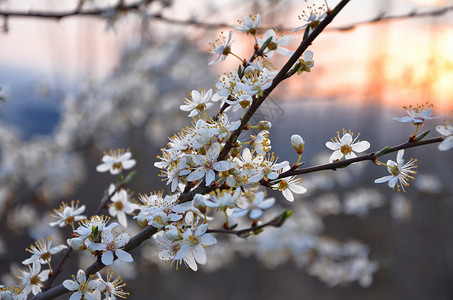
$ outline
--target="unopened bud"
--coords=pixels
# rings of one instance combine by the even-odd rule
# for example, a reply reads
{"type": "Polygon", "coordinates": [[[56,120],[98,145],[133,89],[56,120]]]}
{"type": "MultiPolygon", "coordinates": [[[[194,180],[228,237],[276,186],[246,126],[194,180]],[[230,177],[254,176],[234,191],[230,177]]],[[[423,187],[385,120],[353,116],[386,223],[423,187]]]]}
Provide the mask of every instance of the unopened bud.
{"type": "Polygon", "coordinates": [[[86,247],[83,240],[79,238],[71,238],[73,239],[68,239],[67,243],[69,244],[72,249],[78,251],[87,249],[86,248],[86,247]]]}
{"type": "Polygon", "coordinates": [[[169,240],[174,241],[180,239],[179,233],[176,227],[172,225],[168,225],[170,226],[167,226],[165,231],[165,235],[169,240]]]}
{"type": "Polygon", "coordinates": [[[257,125],[260,130],[266,130],[270,129],[272,125],[271,122],[267,121],[260,121],[257,125]]]}
{"type": "Polygon", "coordinates": [[[292,146],[296,151],[300,156],[303,153],[304,147],[305,142],[300,135],[299,135],[296,134],[291,136],[291,142],[292,146]]]}
{"type": "Polygon", "coordinates": [[[200,194],[196,194],[193,199],[193,203],[194,207],[198,208],[200,210],[205,209],[206,207],[204,200],[204,196],[200,194]]]}

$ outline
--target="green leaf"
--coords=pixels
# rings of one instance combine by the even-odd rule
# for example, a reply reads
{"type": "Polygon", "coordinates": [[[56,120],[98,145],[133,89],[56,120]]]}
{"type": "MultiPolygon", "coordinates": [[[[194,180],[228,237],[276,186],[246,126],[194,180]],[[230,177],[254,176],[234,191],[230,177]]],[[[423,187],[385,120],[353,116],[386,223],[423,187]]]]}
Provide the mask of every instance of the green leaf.
{"type": "Polygon", "coordinates": [[[137,171],[133,170],[124,178],[123,182],[127,184],[131,182],[130,181],[134,178],[137,173],[137,171]]]}
{"type": "Polygon", "coordinates": [[[417,136],[415,139],[416,143],[418,141],[420,141],[427,136],[430,132],[430,130],[429,130],[427,131],[426,131],[423,133],[417,136]]]}
{"type": "Polygon", "coordinates": [[[376,157],[379,157],[385,154],[390,148],[391,147],[387,146],[385,147],[379,151],[376,155],[376,157]]]}
{"type": "Polygon", "coordinates": [[[311,23],[310,25],[309,23],[305,30],[304,34],[303,39],[304,40],[309,36],[310,28],[311,23]]]}
{"type": "Polygon", "coordinates": [[[273,220],[273,221],[277,222],[277,226],[279,227],[283,225],[283,223],[294,213],[290,210],[286,210],[283,212],[273,220]]]}
{"type": "Polygon", "coordinates": [[[243,66],[239,65],[237,73],[238,73],[239,77],[243,76],[242,75],[242,67],[243,66]]]}
{"type": "Polygon", "coordinates": [[[251,234],[247,232],[247,233],[242,234],[238,237],[244,238],[248,238],[250,235],[251,234]]]}
{"type": "Polygon", "coordinates": [[[272,40],[273,37],[269,37],[263,44],[259,50],[261,52],[263,52],[269,45],[272,40]]]}

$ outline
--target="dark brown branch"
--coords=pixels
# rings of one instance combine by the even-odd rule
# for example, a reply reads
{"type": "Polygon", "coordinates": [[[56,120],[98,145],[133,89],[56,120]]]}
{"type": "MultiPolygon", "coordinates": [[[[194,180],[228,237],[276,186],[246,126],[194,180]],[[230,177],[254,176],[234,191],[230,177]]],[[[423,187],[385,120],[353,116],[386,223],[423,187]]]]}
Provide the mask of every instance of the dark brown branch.
{"type": "Polygon", "coordinates": [[[148,4],[153,1],[140,1],[133,3],[125,5],[123,1],[119,1],[117,5],[105,8],[82,10],[80,2],[74,10],[65,12],[56,12],[42,11],[44,12],[32,11],[26,12],[16,11],[0,10],[0,16],[7,17],[37,18],[50,19],[61,20],[61,19],[73,16],[82,16],[99,17],[103,17],[107,14],[117,11],[125,12],[134,11],[140,11],[142,6],[148,4]]]}
{"type": "MultiPolygon", "coordinates": [[[[139,2],[127,5],[119,5],[112,7],[102,9],[82,10],[79,4],[73,11],[65,12],[47,12],[49,11],[36,12],[32,11],[28,12],[0,10],[0,16],[7,17],[38,18],[59,20],[64,18],[78,16],[103,17],[104,15],[116,10],[120,10],[125,12],[129,11],[140,10],[140,6],[143,4],[148,5],[151,1],[145,2],[141,1],[139,2]]],[[[338,27],[331,27],[326,30],[331,31],[345,31],[354,29],[359,26],[363,25],[396,20],[441,16],[453,10],[453,6],[446,6],[434,10],[423,12],[418,12],[415,10],[407,14],[393,15],[386,15],[383,13],[372,19],[362,21],[338,27]]],[[[235,25],[224,23],[211,23],[194,20],[182,20],[164,16],[161,13],[149,15],[150,18],[170,24],[185,26],[193,26],[206,29],[233,28],[236,26],[235,25]]],[[[275,27],[275,29],[281,32],[288,32],[293,30],[295,28],[275,27]]],[[[267,27],[263,27],[262,30],[268,29],[267,27]]]]}
{"type": "Polygon", "coordinates": [[[359,26],[363,25],[396,20],[402,20],[415,18],[430,17],[440,16],[445,14],[453,10],[453,6],[446,6],[438,9],[425,12],[420,12],[414,11],[408,14],[392,15],[386,16],[385,13],[382,13],[375,18],[374,19],[357,22],[351,24],[338,27],[330,28],[330,30],[345,31],[354,29],[359,26]]]}

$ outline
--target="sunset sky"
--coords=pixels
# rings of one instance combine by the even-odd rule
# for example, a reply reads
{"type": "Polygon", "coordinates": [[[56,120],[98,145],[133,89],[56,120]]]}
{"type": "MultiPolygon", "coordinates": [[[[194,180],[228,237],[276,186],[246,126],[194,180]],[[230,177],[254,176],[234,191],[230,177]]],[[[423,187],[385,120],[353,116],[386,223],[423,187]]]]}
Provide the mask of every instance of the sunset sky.
{"type": "MultiPolygon", "coordinates": [[[[337,97],[348,98],[354,101],[380,101],[385,105],[401,105],[431,101],[439,110],[453,110],[453,10],[441,16],[418,18],[362,25],[350,31],[328,31],[315,41],[310,49],[314,52],[315,67],[312,73],[292,79],[278,89],[279,96],[291,100],[307,97],[337,97]]],[[[71,17],[60,21],[11,18],[9,22],[9,32],[0,34],[0,85],[8,87],[8,72],[3,71],[13,69],[50,82],[64,82],[72,87],[79,82],[93,79],[100,80],[117,66],[121,49],[137,40],[137,17],[130,16],[119,20],[115,30],[105,31],[106,20],[83,17],[71,17]]],[[[163,14],[172,18],[184,20],[194,18],[202,22],[235,24],[246,13],[260,11],[263,16],[263,27],[273,24],[287,28],[299,27],[297,15],[301,14],[301,1],[284,1],[282,6],[271,9],[267,8],[265,2],[256,1],[256,5],[237,4],[241,1],[204,2],[179,0],[163,14]]],[[[389,15],[407,14],[413,11],[427,11],[450,5],[453,1],[429,0],[361,1],[352,1],[330,26],[335,27],[371,19],[383,12],[389,15]]],[[[157,21],[150,23],[156,36],[166,36],[169,32],[186,34],[203,52],[209,48],[208,42],[214,40],[221,30],[226,31],[230,28],[206,31],[190,26],[171,25],[157,21]]],[[[18,1],[2,5],[17,10],[40,10],[56,3],[50,1],[18,1]]],[[[235,32],[233,50],[248,57],[251,50],[242,43],[248,39],[235,32]]],[[[237,60],[228,57],[224,64],[213,67],[213,71],[219,74],[237,66],[237,60]]],[[[292,50],[299,43],[303,33],[293,34],[292,50]]],[[[60,10],[69,10],[76,1],[68,1],[65,7],[58,2],[60,10]]],[[[329,1],[329,5],[333,7],[337,1],[329,1]]]]}

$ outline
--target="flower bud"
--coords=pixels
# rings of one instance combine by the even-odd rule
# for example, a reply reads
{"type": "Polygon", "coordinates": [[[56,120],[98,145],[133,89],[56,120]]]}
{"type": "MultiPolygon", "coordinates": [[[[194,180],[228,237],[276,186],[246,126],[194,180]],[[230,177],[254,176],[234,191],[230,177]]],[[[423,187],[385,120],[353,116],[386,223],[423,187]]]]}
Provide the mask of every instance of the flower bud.
{"type": "Polygon", "coordinates": [[[296,151],[300,156],[303,153],[304,147],[305,142],[300,135],[299,135],[296,134],[291,136],[291,142],[292,146],[296,151]]]}
{"type": "Polygon", "coordinates": [[[204,200],[204,196],[200,194],[196,194],[193,199],[193,206],[200,210],[201,212],[205,212],[206,210],[206,206],[204,200]]]}
{"type": "Polygon", "coordinates": [[[0,291],[0,299],[11,300],[13,299],[12,296],[11,292],[6,290],[2,290],[4,291],[0,291]]]}
{"type": "Polygon", "coordinates": [[[73,239],[68,239],[67,242],[71,247],[72,249],[78,251],[87,249],[86,248],[86,247],[83,240],[79,238],[71,238],[73,239]]]}
{"type": "Polygon", "coordinates": [[[260,121],[257,125],[260,130],[266,130],[270,129],[272,125],[271,122],[267,121],[260,121]]]}
{"type": "Polygon", "coordinates": [[[167,226],[165,231],[165,235],[169,240],[174,241],[175,241],[181,238],[179,234],[178,230],[174,225],[170,225],[168,226],[167,226]]]}

